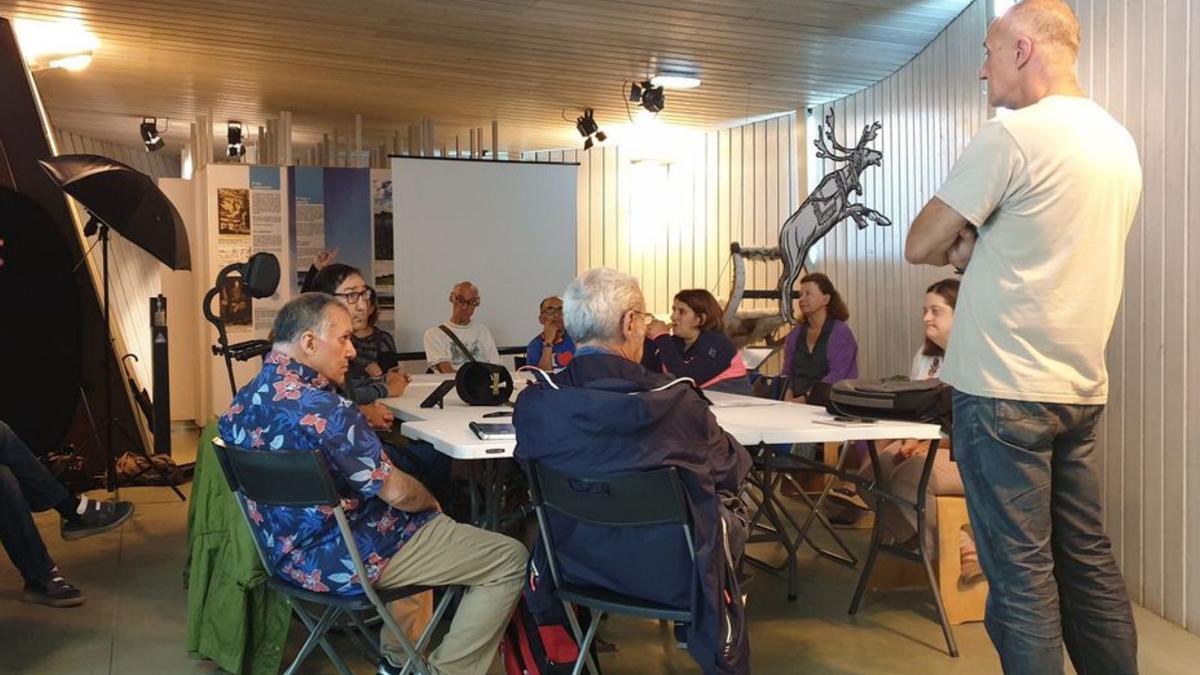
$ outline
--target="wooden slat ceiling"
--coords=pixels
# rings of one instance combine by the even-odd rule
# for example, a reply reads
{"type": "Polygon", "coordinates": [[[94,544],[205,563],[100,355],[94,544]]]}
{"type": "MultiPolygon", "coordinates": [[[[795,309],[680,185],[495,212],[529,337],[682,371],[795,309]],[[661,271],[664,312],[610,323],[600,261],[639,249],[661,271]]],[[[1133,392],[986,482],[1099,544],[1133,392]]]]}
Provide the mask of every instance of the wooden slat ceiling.
{"type": "Polygon", "coordinates": [[[35,77],[56,126],[106,139],[137,143],[137,125],[143,115],[171,119],[167,142],[176,149],[187,139],[187,123],[209,114],[220,138],[226,119],[239,119],[251,130],[286,109],[293,113],[293,140],[301,148],[319,141],[323,133],[352,128],[355,112],[364,115],[364,147],[372,148],[426,116],[434,121],[437,145],[453,146],[457,134],[465,148],[468,130],[499,120],[501,147],[510,151],[575,146],[581,139],[562,115],[573,119],[583,107],[593,107],[601,127],[627,123],[623,82],[675,67],[695,67],[704,81],[700,89],[668,92],[662,119],[671,124],[711,129],[740,119],[795,109],[850,94],[886,77],[924,48],[970,0],[294,0],[274,2],[247,0],[76,0],[69,2],[0,0],[0,16],[46,20],[75,17],[102,42],[90,67],[82,72],[42,71],[35,77]]]}

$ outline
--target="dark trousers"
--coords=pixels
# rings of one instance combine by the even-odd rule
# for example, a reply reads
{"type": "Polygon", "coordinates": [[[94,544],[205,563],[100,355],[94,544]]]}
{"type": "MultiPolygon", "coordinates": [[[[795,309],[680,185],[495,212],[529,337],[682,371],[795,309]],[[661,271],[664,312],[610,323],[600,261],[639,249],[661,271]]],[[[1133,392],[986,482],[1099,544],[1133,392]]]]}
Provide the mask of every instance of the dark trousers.
{"type": "Polygon", "coordinates": [[[26,581],[46,580],[54,566],[32,517],[32,513],[44,511],[67,499],[70,494],[37,459],[33,453],[6,423],[0,420],[0,540],[9,557],[26,581]]]}
{"type": "Polygon", "coordinates": [[[421,441],[412,441],[401,438],[393,438],[383,446],[386,454],[396,467],[420,481],[444,507],[450,506],[451,494],[451,458],[435,449],[431,444],[421,441]]]}
{"type": "Polygon", "coordinates": [[[1101,496],[1095,449],[1095,428],[1104,406],[1028,402],[981,397],[955,392],[953,442],[981,564],[990,585],[984,623],[1006,673],[1041,675],[1063,673],[1063,645],[1079,675],[1129,675],[1137,672],[1137,638],[1125,584],[1103,528],[1101,496]]]}

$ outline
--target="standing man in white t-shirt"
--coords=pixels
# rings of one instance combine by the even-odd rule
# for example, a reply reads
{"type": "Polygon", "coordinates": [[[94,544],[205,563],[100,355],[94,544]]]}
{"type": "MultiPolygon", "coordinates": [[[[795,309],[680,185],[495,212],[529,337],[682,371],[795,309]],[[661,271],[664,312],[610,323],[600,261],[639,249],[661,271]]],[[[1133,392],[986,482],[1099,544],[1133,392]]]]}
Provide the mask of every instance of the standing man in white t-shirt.
{"type": "Polygon", "coordinates": [[[1125,586],[1104,530],[1094,431],[1107,398],[1106,346],[1122,293],[1125,243],[1139,200],[1142,181],[1137,149],[1129,133],[1099,106],[1086,98],[1074,75],[1081,28],[1071,9],[1059,0],[1024,0],[995,21],[988,30],[980,78],[987,81],[989,104],[1013,111],[984,125],[959,159],[942,188],[917,217],[907,238],[906,257],[911,263],[965,267],[955,324],[940,377],[955,388],[953,441],[983,568],[991,585],[985,622],[1006,673],[1062,674],[1064,645],[1078,673],[1136,674],[1136,634],[1125,586]]]}
{"type": "Polygon", "coordinates": [[[452,306],[452,313],[448,322],[429,329],[425,332],[423,342],[429,369],[451,374],[467,362],[476,361],[496,364],[500,363],[500,355],[488,326],[470,321],[481,302],[479,291],[471,282],[463,281],[454,286],[450,293],[449,300],[452,306]]]}

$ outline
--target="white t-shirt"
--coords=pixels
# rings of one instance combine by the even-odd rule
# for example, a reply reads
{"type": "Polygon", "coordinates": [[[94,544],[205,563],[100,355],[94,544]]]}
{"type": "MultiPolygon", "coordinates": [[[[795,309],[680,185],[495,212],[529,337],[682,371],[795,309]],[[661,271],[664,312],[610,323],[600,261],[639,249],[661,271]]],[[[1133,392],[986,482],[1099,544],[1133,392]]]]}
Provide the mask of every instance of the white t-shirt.
{"type": "MultiPolygon", "coordinates": [[[[470,351],[475,360],[488,363],[500,364],[500,356],[492,335],[486,325],[476,322],[463,327],[448,321],[444,325],[448,327],[470,351]]],[[[436,326],[425,331],[423,342],[428,366],[432,367],[441,362],[450,362],[455,370],[471,360],[440,327],[436,326]]]]}
{"type": "Polygon", "coordinates": [[[1105,349],[1122,294],[1125,241],[1135,215],[1143,181],[1137,151],[1131,135],[1101,107],[1088,99],[1055,95],[985,124],[958,160],[937,196],[978,228],[979,237],[963,280],[941,379],[967,394],[1005,399],[1068,404],[1103,404],[1108,396],[1105,349]]]}
{"type": "Polygon", "coordinates": [[[930,356],[923,354],[924,345],[915,352],[909,376],[909,380],[921,380],[938,378],[943,360],[943,356],[930,356]]]}

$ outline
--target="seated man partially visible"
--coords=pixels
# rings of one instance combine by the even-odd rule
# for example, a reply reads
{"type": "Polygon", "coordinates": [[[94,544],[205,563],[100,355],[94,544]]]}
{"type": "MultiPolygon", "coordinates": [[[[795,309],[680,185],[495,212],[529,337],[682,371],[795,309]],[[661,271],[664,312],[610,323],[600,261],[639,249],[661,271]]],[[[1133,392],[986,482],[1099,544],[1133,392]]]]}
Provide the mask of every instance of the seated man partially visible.
{"type": "Polygon", "coordinates": [[[0,420],[0,542],[26,583],[21,596],[22,601],[57,607],[78,606],[86,601],[82,591],[65,580],[50,556],[31,514],[54,508],[61,516],[60,534],[64,540],[73,540],[112,530],[131,518],[135,506],[130,502],[100,501],[70,492],[39,461],[32,451],[4,421],[0,420]]]}
{"type": "MultiPolygon", "coordinates": [[[[346,376],[349,359],[354,358],[351,317],[343,304],[326,293],[303,293],[280,309],[273,328],[274,346],[258,376],[242,389],[220,421],[219,434],[228,444],[266,451],[321,450],[342,493],[346,513],[372,582],[378,588],[418,585],[464,585],[468,587],[445,639],[429,659],[437,673],[482,674],[487,671],[521,586],[527,555],[524,545],[510,538],[455,522],[441,513],[438,503],[417,480],[393,467],[382,451],[379,440],[355,405],[332,389],[346,376]]],[[[331,511],[262,505],[246,502],[259,539],[264,543],[274,573],[309,591],[348,595],[358,592],[353,567],[331,511]]],[[[383,630],[381,673],[399,672],[404,653],[389,631],[383,630]]],[[[399,601],[391,607],[401,625],[414,635],[424,626],[412,616],[414,609],[426,609],[415,602],[399,601]]]]}
{"type": "Polygon", "coordinates": [[[472,321],[475,311],[482,302],[478,288],[470,282],[464,281],[453,286],[449,298],[453,310],[449,320],[426,331],[423,340],[428,368],[431,372],[454,373],[467,362],[478,361],[496,364],[500,363],[500,356],[494,338],[486,325],[472,321]]]}
{"type": "Polygon", "coordinates": [[[546,297],[539,305],[539,320],[544,330],[531,340],[527,348],[527,365],[534,366],[546,371],[555,370],[566,366],[574,355],[575,345],[569,334],[565,330],[563,320],[563,301],[559,296],[546,297]]]}
{"type": "MultiPolygon", "coordinates": [[[[564,296],[565,328],[577,341],[575,356],[565,368],[550,377],[554,384],[529,385],[517,399],[513,417],[517,432],[516,458],[523,463],[533,461],[568,476],[595,476],[673,466],[679,468],[693,519],[696,568],[694,575],[686,541],[677,525],[617,529],[586,524],[549,513],[551,532],[560,556],[560,576],[574,583],[594,586],[693,611],[694,620],[687,634],[688,650],[707,674],[749,673],[749,646],[734,562],[740,557],[746,536],[745,526],[724,507],[723,499],[735,499],[752,463],[747,451],[718,425],[706,399],[691,383],[648,372],[640,364],[649,314],[635,278],[611,269],[595,269],[572,281],[564,296]]],[[[533,573],[542,572],[535,584],[544,590],[552,584],[540,549],[535,553],[533,573]]]]}

